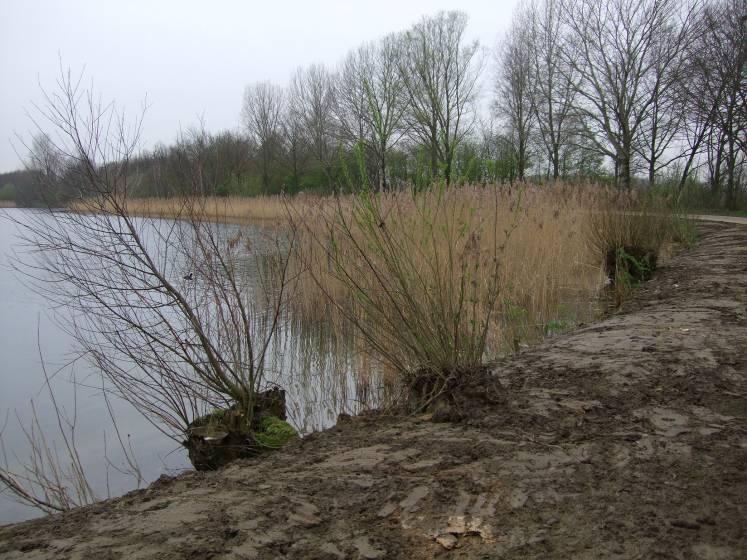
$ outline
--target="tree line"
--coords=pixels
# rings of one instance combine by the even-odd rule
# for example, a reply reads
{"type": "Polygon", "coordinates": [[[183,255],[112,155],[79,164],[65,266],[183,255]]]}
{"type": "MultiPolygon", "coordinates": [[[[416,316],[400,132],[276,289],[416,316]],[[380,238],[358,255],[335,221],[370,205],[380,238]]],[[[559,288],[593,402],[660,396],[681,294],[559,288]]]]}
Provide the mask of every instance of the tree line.
{"type": "MultiPolygon", "coordinates": [[[[695,181],[716,201],[734,208],[745,194],[747,151],[747,2],[743,0],[530,0],[518,6],[509,29],[492,55],[467,36],[468,16],[456,10],[425,17],[408,29],[363,44],[347,53],[334,69],[318,63],[298,69],[285,86],[261,80],[245,87],[239,129],[211,135],[201,126],[183,132],[171,146],[159,145],[127,163],[131,192],[138,196],[169,196],[186,191],[217,195],[245,195],[308,191],[337,192],[368,187],[384,191],[405,186],[424,187],[438,180],[448,183],[594,178],[628,189],[635,183],[666,185],[678,194],[695,181]]],[[[36,137],[29,166],[59,174],[62,199],[84,195],[75,184],[65,184],[65,166],[76,162],[59,162],[45,147],[45,138],[36,137]]]]}
{"type": "Polygon", "coordinates": [[[744,190],[747,137],[747,2],[740,0],[537,0],[527,3],[517,10],[510,30],[500,47],[495,97],[498,111],[507,125],[521,173],[535,157],[546,166],[545,176],[556,178],[563,176],[567,150],[581,145],[610,162],[616,184],[629,189],[635,177],[644,176],[651,187],[667,176],[680,192],[692,178],[701,178],[714,196],[733,208],[744,190]]]}

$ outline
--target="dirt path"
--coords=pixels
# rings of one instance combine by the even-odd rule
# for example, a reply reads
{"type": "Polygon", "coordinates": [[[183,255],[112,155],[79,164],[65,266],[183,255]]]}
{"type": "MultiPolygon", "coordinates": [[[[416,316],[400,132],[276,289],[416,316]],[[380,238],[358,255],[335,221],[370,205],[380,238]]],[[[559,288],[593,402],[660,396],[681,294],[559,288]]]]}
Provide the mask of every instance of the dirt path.
{"type": "Polygon", "coordinates": [[[732,216],[714,215],[691,215],[690,217],[696,220],[715,222],[735,224],[743,225],[747,225],[747,217],[732,216]]]}
{"type": "Polygon", "coordinates": [[[151,488],[68,514],[0,528],[0,557],[7,559],[222,558],[328,558],[506,558],[539,559],[655,558],[724,560],[747,557],[747,228],[703,223],[703,239],[695,249],[671,261],[620,314],[540,345],[494,367],[491,375],[462,392],[462,421],[437,423],[428,418],[356,417],[308,438],[263,461],[245,461],[211,474],[192,473],[155,483],[151,488]]]}

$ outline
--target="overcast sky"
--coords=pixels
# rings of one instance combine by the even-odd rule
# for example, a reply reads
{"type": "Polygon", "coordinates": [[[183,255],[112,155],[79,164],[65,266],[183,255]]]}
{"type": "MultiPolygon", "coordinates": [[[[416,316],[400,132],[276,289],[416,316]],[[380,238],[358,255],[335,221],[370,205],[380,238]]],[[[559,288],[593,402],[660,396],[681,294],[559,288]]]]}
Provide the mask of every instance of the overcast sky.
{"type": "Polygon", "coordinates": [[[242,92],[248,83],[270,79],[284,86],[297,67],[319,62],[333,66],[357,44],[407,27],[424,15],[451,9],[463,10],[470,16],[469,35],[491,50],[508,25],[517,0],[370,0],[361,2],[324,0],[289,1],[279,0],[126,0],[0,0],[0,173],[22,167],[14,148],[21,150],[15,134],[27,136],[31,128],[27,113],[40,97],[39,85],[51,88],[59,72],[59,59],[76,74],[85,69],[85,74],[104,98],[135,112],[147,94],[149,107],[144,123],[144,148],[159,142],[171,143],[180,128],[192,126],[201,116],[210,131],[238,128],[242,92]]]}

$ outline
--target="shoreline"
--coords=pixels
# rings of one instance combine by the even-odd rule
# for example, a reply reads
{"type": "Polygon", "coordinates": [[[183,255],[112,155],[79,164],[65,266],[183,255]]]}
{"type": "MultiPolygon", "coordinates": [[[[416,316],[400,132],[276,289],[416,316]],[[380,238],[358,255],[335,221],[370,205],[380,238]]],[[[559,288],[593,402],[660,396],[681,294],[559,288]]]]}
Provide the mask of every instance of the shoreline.
{"type": "Polygon", "coordinates": [[[68,558],[106,555],[173,558],[220,555],[226,558],[431,558],[442,553],[450,557],[567,558],[679,556],[736,559],[747,546],[743,530],[747,505],[747,438],[747,267],[747,229],[729,225],[700,224],[703,234],[695,247],[673,258],[612,317],[551,338],[494,366],[489,377],[477,381],[458,395],[465,414],[458,422],[435,422],[427,416],[342,418],[335,427],[308,437],[262,460],[239,461],[220,471],[161,478],[148,489],[64,514],[0,528],[0,555],[14,560],[32,551],[35,558],[68,558]]]}

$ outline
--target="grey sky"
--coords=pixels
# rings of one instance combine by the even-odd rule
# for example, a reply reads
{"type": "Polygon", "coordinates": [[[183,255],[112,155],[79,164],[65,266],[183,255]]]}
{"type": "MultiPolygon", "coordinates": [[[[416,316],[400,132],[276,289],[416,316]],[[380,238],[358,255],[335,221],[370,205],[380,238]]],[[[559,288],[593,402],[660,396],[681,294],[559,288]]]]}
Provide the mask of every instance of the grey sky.
{"type": "Polygon", "coordinates": [[[209,131],[237,128],[243,89],[249,83],[266,79],[284,85],[297,67],[321,61],[333,67],[351,47],[394,31],[404,29],[424,15],[444,9],[463,9],[470,17],[469,34],[491,50],[509,23],[517,0],[384,0],[359,2],[335,0],[282,1],[224,0],[132,0],[115,2],[106,0],[0,0],[0,173],[22,166],[12,144],[21,151],[15,133],[26,135],[31,127],[26,112],[40,96],[39,84],[51,88],[58,74],[60,56],[64,66],[85,74],[103,96],[130,111],[137,111],[147,93],[149,108],[144,122],[144,146],[173,141],[180,127],[189,127],[203,117],[209,131]]]}

